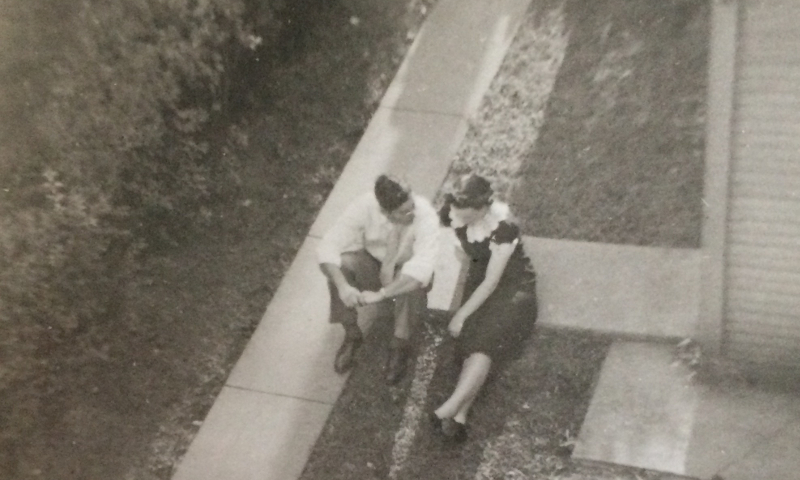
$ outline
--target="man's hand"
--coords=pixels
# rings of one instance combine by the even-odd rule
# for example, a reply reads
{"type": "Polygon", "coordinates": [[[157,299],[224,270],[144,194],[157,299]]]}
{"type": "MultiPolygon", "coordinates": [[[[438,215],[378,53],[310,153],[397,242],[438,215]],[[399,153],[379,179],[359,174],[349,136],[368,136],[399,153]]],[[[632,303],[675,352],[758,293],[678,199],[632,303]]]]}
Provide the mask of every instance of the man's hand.
{"type": "Polygon", "coordinates": [[[386,298],[381,292],[365,291],[361,293],[361,304],[363,305],[381,302],[386,298]]]}
{"type": "Polygon", "coordinates": [[[360,298],[361,292],[356,288],[349,284],[347,284],[338,289],[338,293],[341,300],[348,308],[352,308],[357,307],[360,303],[360,298]]]}
{"type": "Polygon", "coordinates": [[[451,336],[457,338],[460,334],[464,323],[467,317],[463,315],[460,311],[457,311],[451,320],[448,325],[448,330],[451,336]]]}

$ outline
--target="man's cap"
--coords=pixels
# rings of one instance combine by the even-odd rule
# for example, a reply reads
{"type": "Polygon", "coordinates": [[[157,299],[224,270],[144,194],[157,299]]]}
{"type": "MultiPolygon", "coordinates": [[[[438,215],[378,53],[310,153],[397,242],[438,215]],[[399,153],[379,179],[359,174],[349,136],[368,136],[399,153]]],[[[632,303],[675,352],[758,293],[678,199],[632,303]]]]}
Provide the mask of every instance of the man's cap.
{"type": "Polygon", "coordinates": [[[375,195],[381,208],[388,212],[391,212],[398,208],[410,198],[410,189],[404,184],[398,180],[387,175],[383,174],[376,179],[374,190],[375,195]]]}

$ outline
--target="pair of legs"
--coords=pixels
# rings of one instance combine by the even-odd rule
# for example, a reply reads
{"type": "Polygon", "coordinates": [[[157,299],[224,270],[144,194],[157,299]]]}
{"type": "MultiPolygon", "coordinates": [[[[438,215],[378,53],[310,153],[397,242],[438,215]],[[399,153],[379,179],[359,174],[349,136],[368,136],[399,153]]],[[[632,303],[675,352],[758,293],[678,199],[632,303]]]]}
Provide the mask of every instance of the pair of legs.
{"type": "Polygon", "coordinates": [[[467,418],[472,405],[486,381],[494,364],[498,361],[502,363],[520,354],[524,347],[525,341],[530,335],[537,316],[537,303],[534,284],[524,286],[522,290],[511,288],[498,289],[465,324],[458,341],[466,356],[457,355],[457,358],[464,358],[457,383],[450,397],[433,412],[439,419],[449,418],[462,425],[466,424],[467,418]]]}
{"type": "Polygon", "coordinates": [[[476,352],[468,355],[463,362],[458,381],[452,394],[444,403],[435,410],[435,415],[440,418],[450,418],[461,424],[466,424],[468,413],[475,399],[488,378],[492,363],[491,359],[486,353],[476,352]]]}
{"type": "MultiPolygon", "coordinates": [[[[426,289],[420,289],[394,298],[394,337],[391,345],[397,349],[408,349],[410,339],[417,325],[422,312],[426,305],[426,289]]],[[[362,291],[378,291],[382,286],[380,280],[380,262],[364,250],[341,254],[341,271],[350,284],[362,291]]],[[[361,339],[362,333],[357,323],[357,309],[347,307],[340,299],[334,284],[329,281],[331,322],[343,324],[346,334],[346,340],[361,339]]]]}

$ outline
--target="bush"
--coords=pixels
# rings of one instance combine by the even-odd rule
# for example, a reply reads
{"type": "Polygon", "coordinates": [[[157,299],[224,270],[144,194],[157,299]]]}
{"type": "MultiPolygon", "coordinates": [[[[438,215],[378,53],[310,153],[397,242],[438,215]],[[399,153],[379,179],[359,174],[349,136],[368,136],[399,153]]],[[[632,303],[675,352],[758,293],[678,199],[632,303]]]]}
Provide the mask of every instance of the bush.
{"type": "Polygon", "coordinates": [[[130,0],[123,2],[93,1],[84,2],[78,35],[82,40],[78,49],[70,51],[62,64],[53,99],[39,122],[52,145],[59,145],[59,157],[51,167],[60,173],[68,184],[97,186],[116,203],[127,207],[135,225],[144,225],[140,232],[150,231],[153,218],[165,225],[176,219],[191,218],[201,204],[209,199],[217,188],[216,181],[230,164],[220,161],[220,152],[207,140],[214,129],[225,117],[227,101],[225,77],[238,49],[258,44],[258,39],[247,32],[243,22],[244,6],[242,0],[130,0]]]}
{"type": "MultiPolygon", "coordinates": [[[[278,28],[272,13],[274,2],[235,0],[88,0],[59,8],[69,27],[58,41],[43,42],[46,54],[35,48],[18,54],[31,75],[46,75],[30,114],[38,143],[12,162],[0,161],[0,176],[17,191],[0,211],[0,332],[4,344],[0,388],[21,375],[43,331],[72,335],[91,322],[107,317],[118,298],[118,287],[132,267],[133,255],[145,241],[175,237],[202,216],[204,205],[236,187],[236,160],[226,140],[229,132],[232,76],[262,43],[278,28]],[[265,36],[259,38],[252,33],[254,27],[265,36]]],[[[49,0],[33,0],[20,8],[19,18],[32,23],[18,28],[47,24],[53,8],[49,0]]]]}

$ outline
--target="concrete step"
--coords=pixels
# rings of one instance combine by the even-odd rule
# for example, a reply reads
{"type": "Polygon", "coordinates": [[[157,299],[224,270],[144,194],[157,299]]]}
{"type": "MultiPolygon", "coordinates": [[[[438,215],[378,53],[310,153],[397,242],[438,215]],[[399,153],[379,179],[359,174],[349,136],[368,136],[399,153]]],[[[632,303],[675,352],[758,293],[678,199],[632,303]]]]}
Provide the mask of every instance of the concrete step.
{"type": "Polygon", "coordinates": [[[713,382],[699,380],[687,366],[675,360],[673,345],[664,343],[619,341],[613,344],[605,361],[573,454],[574,459],[626,465],[664,472],[691,478],[708,479],[717,475],[727,480],[776,479],[798,478],[800,458],[796,453],[800,440],[800,392],[789,389],[777,390],[753,386],[740,379],[719,377],[713,382]]]}
{"type": "Polygon", "coordinates": [[[572,455],[577,459],[619,464],[681,475],[686,475],[687,450],[691,439],[694,415],[698,402],[698,391],[691,382],[689,369],[674,362],[672,344],[620,341],[613,344],[601,370],[601,374],[572,455]]]}

